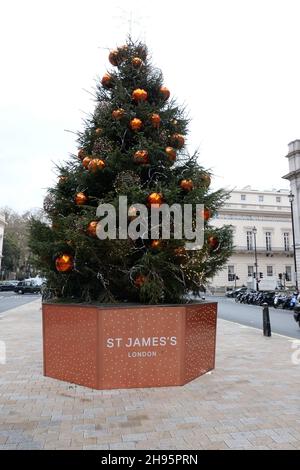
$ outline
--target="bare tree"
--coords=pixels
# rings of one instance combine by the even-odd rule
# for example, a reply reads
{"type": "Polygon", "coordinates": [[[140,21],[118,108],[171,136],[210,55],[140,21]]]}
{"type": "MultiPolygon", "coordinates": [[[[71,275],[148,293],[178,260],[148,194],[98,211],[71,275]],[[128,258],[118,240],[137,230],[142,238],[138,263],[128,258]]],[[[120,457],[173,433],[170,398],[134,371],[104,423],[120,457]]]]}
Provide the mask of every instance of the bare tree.
{"type": "Polygon", "coordinates": [[[3,207],[0,211],[5,217],[6,223],[3,242],[3,251],[2,270],[3,268],[5,278],[11,277],[22,278],[31,276],[36,274],[32,262],[33,256],[28,246],[29,230],[29,222],[32,216],[44,220],[44,215],[42,209],[32,209],[20,214],[8,207],[3,207]]]}

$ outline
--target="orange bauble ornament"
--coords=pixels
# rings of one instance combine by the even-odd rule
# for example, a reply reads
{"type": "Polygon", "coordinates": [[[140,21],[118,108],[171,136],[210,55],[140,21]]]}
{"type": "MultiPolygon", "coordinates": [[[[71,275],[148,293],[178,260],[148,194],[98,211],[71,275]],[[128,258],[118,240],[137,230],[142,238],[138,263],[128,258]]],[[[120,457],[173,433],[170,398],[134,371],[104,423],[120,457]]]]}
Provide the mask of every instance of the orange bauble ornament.
{"type": "Polygon", "coordinates": [[[78,154],[78,158],[82,160],[86,157],[84,156],[87,156],[87,154],[86,150],[82,149],[79,149],[78,154]]]}
{"type": "Polygon", "coordinates": [[[141,274],[139,275],[135,278],[134,283],[135,287],[139,288],[142,287],[145,282],[146,278],[144,275],[141,274]]]}
{"type": "Polygon", "coordinates": [[[120,60],[120,55],[118,50],[114,50],[109,53],[109,58],[108,56],[109,61],[113,66],[117,66],[119,64],[120,60]]]}
{"type": "Polygon", "coordinates": [[[102,134],[103,130],[102,128],[97,128],[96,127],[95,132],[96,137],[98,137],[102,134]]]}
{"type": "Polygon", "coordinates": [[[210,248],[215,249],[219,246],[219,241],[217,237],[213,236],[209,236],[207,240],[207,242],[210,248]]]}
{"type": "Polygon", "coordinates": [[[106,73],[105,73],[101,80],[101,83],[104,87],[109,88],[112,86],[112,78],[110,74],[106,73]]]}
{"type": "Polygon", "coordinates": [[[161,120],[160,115],[156,113],[153,113],[151,116],[151,123],[153,127],[158,128],[160,124],[161,120]]]}
{"type": "Polygon", "coordinates": [[[142,102],[147,100],[148,95],[147,91],[146,91],[142,89],[135,89],[132,93],[132,99],[138,102],[142,102]]]}
{"type": "Polygon", "coordinates": [[[182,246],[175,248],[174,251],[175,256],[179,258],[184,257],[186,255],[186,251],[184,247],[185,246],[182,246]]]}
{"type": "Polygon", "coordinates": [[[143,124],[141,120],[137,118],[135,118],[130,121],[130,126],[132,130],[136,131],[140,130],[143,124]]]}
{"type": "Polygon", "coordinates": [[[211,182],[211,178],[209,174],[205,173],[200,176],[200,178],[202,183],[208,188],[210,186],[211,182]]]}
{"type": "Polygon", "coordinates": [[[170,92],[168,88],[164,86],[163,86],[161,87],[160,88],[160,93],[163,99],[166,100],[170,97],[170,92]]]}
{"type": "Polygon", "coordinates": [[[142,164],[147,164],[149,161],[149,154],[147,150],[137,150],[134,155],[134,159],[135,163],[142,164]]]}
{"type": "Polygon", "coordinates": [[[190,179],[185,179],[180,182],[180,186],[183,190],[187,191],[191,191],[192,190],[194,185],[193,186],[193,181],[190,179]]]}
{"type": "Polygon", "coordinates": [[[113,111],[112,112],[112,117],[117,120],[118,120],[122,119],[125,114],[125,110],[122,108],[118,108],[120,109],[117,109],[113,111]]]}
{"type": "Polygon", "coordinates": [[[74,260],[72,256],[68,254],[64,254],[56,258],[55,262],[56,270],[60,272],[65,272],[63,273],[70,272],[74,267],[74,260]]]}
{"type": "Polygon", "coordinates": [[[103,169],[105,167],[105,163],[104,160],[97,158],[91,160],[88,166],[88,170],[94,173],[98,171],[99,170],[103,169]]]}
{"type": "Polygon", "coordinates": [[[91,158],[87,156],[87,157],[84,158],[82,162],[82,163],[85,169],[86,168],[87,170],[89,163],[90,163],[92,159],[91,158]]]}
{"type": "Polygon", "coordinates": [[[80,192],[76,194],[75,199],[75,203],[78,205],[83,205],[87,203],[88,199],[88,197],[82,192],[80,192]]]}
{"type": "Polygon", "coordinates": [[[175,147],[179,149],[183,147],[185,142],[185,140],[183,136],[180,134],[176,133],[171,136],[171,141],[174,146],[175,147]]]}
{"type": "Polygon", "coordinates": [[[167,147],[166,146],[165,151],[168,156],[169,161],[170,161],[174,162],[176,159],[176,150],[172,147],[167,147]]]}
{"type": "Polygon", "coordinates": [[[97,236],[96,230],[97,230],[98,221],[92,221],[88,224],[87,231],[87,232],[90,236],[95,237],[97,236]]]}
{"type": "Polygon", "coordinates": [[[141,61],[143,60],[138,57],[134,57],[131,62],[134,67],[137,68],[141,66],[143,62],[141,61]]]}
{"type": "Polygon", "coordinates": [[[159,249],[161,246],[161,240],[155,239],[156,240],[152,240],[150,244],[151,248],[154,249],[159,249]]]}
{"type": "Polygon", "coordinates": [[[163,202],[163,195],[160,193],[154,193],[156,192],[152,193],[148,196],[147,201],[150,206],[156,208],[154,207],[159,207],[163,202]]]}
{"type": "Polygon", "coordinates": [[[210,216],[211,218],[211,213],[210,209],[209,209],[206,208],[202,210],[201,213],[202,218],[206,221],[209,220],[210,216]]]}
{"type": "Polygon", "coordinates": [[[128,51],[128,47],[126,43],[125,45],[118,47],[118,52],[123,55],[127,53],[128,51]]]}

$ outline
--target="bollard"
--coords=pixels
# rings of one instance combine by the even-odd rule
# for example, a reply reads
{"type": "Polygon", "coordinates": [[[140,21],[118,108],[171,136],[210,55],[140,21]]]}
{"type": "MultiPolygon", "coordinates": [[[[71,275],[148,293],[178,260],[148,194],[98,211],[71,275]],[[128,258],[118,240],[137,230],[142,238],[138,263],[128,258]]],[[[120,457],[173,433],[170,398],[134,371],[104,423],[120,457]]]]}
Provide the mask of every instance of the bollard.
{"type": "Polygon", "coordinates": [[[264,303],[263,306],[263,332],[264,336],[271,337],[271,329],[269,311],[269,307],[267,303],[264,303]]]}

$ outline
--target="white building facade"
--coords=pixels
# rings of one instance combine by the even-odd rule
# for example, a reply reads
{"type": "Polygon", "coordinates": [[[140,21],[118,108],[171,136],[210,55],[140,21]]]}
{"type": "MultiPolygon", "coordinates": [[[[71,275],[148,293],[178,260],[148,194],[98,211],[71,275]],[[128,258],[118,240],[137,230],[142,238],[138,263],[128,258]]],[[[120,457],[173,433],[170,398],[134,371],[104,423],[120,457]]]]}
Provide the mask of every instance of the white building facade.
{"type": "Polygon", "coordinates": [[[300,287],[300,222],[300,140],[295,140],[288,144],[288,153],[286,156],[288,160],[289,168],[289,173],[282,178],[286,179],[290,181],[291,192],[294,196],[293,203],[294,227],[295,237],[296,265],[297,277],[298,283],[298,287],[300,287]]]}
{"type": "Polygon", "coordinates": [[[293,250],[293,239],[291,217],[291,209],[288,190],[257,191],[248,186],[240,190],[234,190],[226,203],[211,222],[215,226],[232,225],[234,236],[234,252],[224,268],[212,280],[211,285],[216,288],[225,288],[246,285],[256,287],[255,277],[256,271],[260,289],[273,289],[279,285],[288,288],[295,284],[293,250]],[[257,267],[255,260],[255,251],[257,258],[257,267]]]}
{"type": "Polygon", "coordinates": [[[0,274],[1,272],[1,265],[2,259],[3,241],[4,233],[5,221],[5,217],[0,212],[0,274]]]}

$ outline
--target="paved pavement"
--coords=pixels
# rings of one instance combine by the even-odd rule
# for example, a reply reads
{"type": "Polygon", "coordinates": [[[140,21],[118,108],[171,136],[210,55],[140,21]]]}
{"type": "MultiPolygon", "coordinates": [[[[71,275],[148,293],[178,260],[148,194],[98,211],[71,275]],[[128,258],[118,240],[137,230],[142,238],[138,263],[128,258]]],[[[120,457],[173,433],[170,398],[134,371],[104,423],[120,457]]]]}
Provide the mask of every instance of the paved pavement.
{"type": "MultiPolygon", "coordinates": [[[[217,301],[219,305],[219,316],[220,318],[255,327],[262,330],[262,307],[260,306],[236,303],[234,299],[218,296],[206,297],[208,301],[209,299],[217,301]]],[[[300,329],[298,323],[296,323],[293,317],[293,311],[270,307],[269,309],[271,326],[272,332],[300,339],[300,329]]]]}
{"type": "Polygon", "coordinates": [[[42,376],[42,354],[40,301],[35,301],[7,313],[0,321],[0,340],[5,341],[7,350],[7,363],[0,366],[0,449],[216,449],[300,449],[300,365],[293,365],[292,356],[300,363],[300,349],[293,349],[292,339],[275,335],[270,338],[263,337],[261,331],[222,320],[218,324],[217,358],[215,371],[205,375],[182,387],[97,391],[47,378],[42,376]]]}
{"type": "Polygon", "coordinates": [[[26,303],[31,302],[36,299],[40,298],[40,295],[32,294],[22,294],[24,295],[17,294],[13,292],[0,292],[0,315],[1,317],[1,313],[11,309],[13,309],[26,303]]]}

